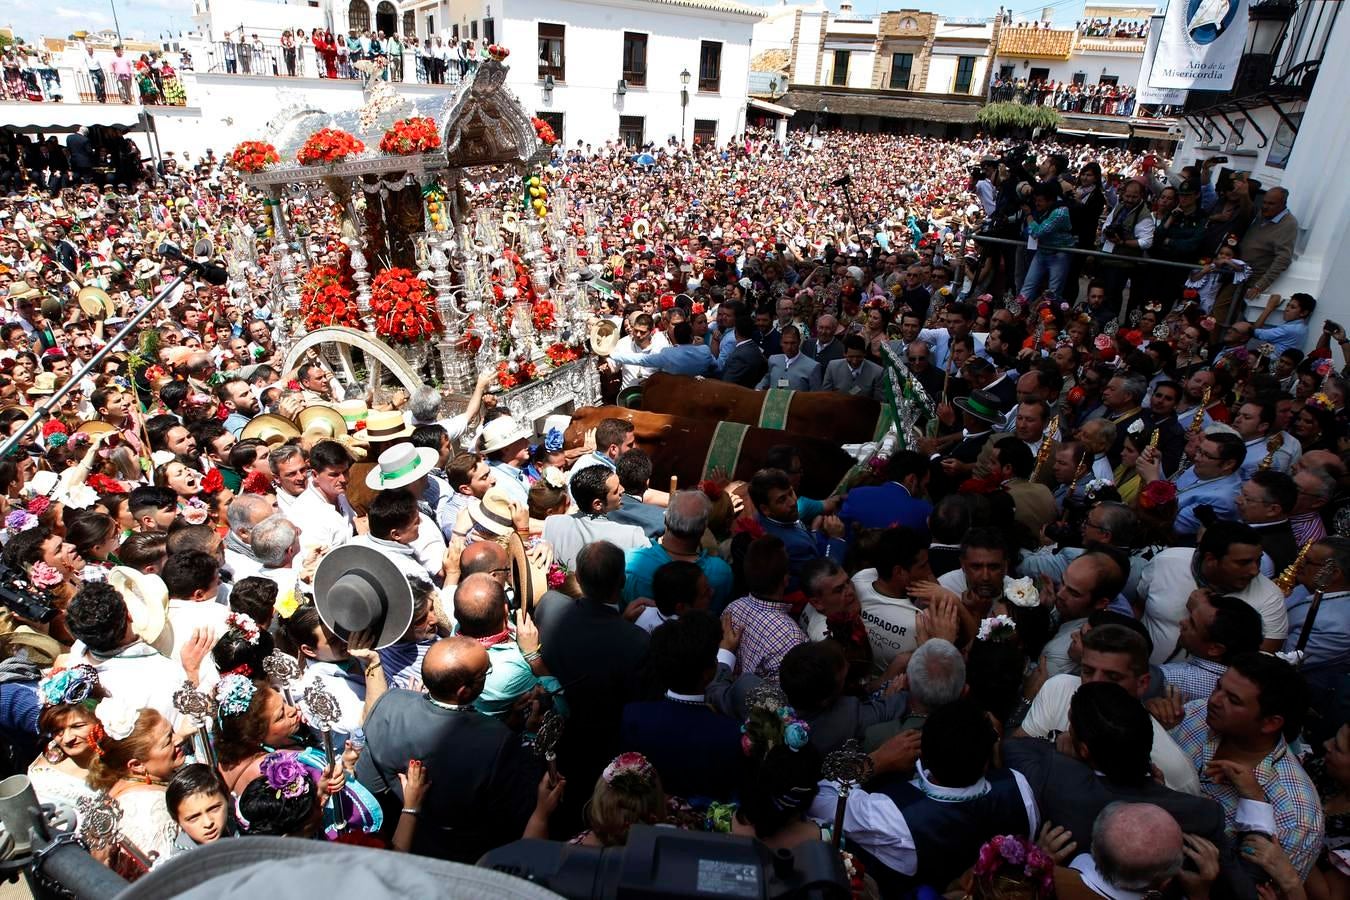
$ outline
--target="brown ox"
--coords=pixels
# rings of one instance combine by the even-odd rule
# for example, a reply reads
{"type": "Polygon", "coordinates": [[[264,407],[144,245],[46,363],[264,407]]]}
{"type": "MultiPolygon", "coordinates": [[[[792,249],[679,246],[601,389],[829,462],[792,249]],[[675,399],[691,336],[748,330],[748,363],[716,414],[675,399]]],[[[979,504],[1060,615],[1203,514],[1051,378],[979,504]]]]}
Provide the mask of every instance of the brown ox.
{"type": "MultiPolygon", "coordinates": [[[[681,488],[693,488],[705,475],[704,466],[719,423],[709,418],[696,419],[613,406],[581,408],[575,411],[565,436],[566,447],[576,447],[583,441],[585,433],[606,418],[626,419],[634,424],[637,444],[652,457],[653,467],[652,487],[665,491],[672,475],[677,476],[681,488]]],[[[789,443],[800,453],[803,463],[802,492],[808,496],[822,498],[830,495],[854,462],[834,441],[751,426],[746,429],[738,455],[726,474],[731,479],[748,481],[764,464],[771,446],[789,443]]]]}
{"type": "MultiPolygon", "coordinates": [[[[697,381],[690,376],[655,373],[644,384],[641,400],[642,410],[700,419],[737,422],[754,426],[761,426],[763,408],[768,392],[748,389],[732,383],[710,380],[697,381]]],[[[868,397],[857,397],[837,392],[797,392],[792,394],[783,430],[800,435],[827,435],[839,444],[868,442],[874,438],[881,405],[868,397]]]]}

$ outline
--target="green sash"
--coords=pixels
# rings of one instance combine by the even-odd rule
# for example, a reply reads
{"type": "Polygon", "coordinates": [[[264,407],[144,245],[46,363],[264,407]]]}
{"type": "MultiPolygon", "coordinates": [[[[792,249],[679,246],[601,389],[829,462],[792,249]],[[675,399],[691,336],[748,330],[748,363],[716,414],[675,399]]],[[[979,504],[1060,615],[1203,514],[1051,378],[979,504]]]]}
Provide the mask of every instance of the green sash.
{"type": "Polygon", "coordinates": [[[713,470],[722,469],[728,478],[733,477],[742,444],[750,426],[740,423],[723,421],[718,423],[708,449],[702,471],[701,480],[709,479],[713,470]]]}
{"type": "Polygon", "coordinates": [[[758,424],[762,428],[777,430],[786,430],[789,409],[795,392],[789,389],[769,388],[765,393],[758,424]]]}

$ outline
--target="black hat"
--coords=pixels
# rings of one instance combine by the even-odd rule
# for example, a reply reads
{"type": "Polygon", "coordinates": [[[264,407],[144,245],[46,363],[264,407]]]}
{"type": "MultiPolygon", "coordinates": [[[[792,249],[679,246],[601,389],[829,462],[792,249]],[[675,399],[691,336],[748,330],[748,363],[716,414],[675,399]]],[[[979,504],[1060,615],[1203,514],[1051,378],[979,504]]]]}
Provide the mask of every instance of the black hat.
{"type": "Polygon", "coordinates": [[[962,411],[986,422],[995,423],[1003,420],[1004,414],[1001,410],[1001,402],[997,395],[984,390],[975,390],[969,396],[955,398],[954,402],[962,411]]]}

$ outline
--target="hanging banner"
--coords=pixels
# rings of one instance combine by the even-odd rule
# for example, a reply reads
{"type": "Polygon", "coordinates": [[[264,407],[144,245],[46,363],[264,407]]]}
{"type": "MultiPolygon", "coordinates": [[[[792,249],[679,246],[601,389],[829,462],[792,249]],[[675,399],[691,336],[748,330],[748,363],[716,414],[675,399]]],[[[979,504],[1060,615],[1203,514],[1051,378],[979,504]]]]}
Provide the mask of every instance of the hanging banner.
{"type": "Polygon", "coordinates": [[[1186,102],[1187,90],[1158,88],[1149,83],[1165,21],[1164,16],[1152,16],[1149,20],[1149,28],[1145,50],[1139,75],[1136,81],[1136,105],[1160,105],[1181,106],[1186,102]]]}
{"type": "Polygon", "coordinates": [[[1169,0],[1148,84],[1151,88],[1166,89],[1224,91],[1232,89],[1245,44],[1248,26],[1248,0],[1169,0]]]}

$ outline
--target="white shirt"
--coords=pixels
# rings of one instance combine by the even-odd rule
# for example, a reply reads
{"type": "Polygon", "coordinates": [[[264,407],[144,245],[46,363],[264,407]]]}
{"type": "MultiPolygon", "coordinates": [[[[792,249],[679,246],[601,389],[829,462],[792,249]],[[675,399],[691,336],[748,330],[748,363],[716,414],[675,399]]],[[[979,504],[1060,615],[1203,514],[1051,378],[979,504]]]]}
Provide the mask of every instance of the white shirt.
{"type": "MultiPolygon", "coordinates": [[[[332,725],[332,729],[343,734],[350,734],[360,727],[364,717],[365,693],[365,682],[360,676],[350,677],[337,663],[321,662],[308,659],[300,680],[291,686],[292,695],[298,700],[308,685],[316,682],[322,685],[337,701],[339,709],[339,719],[332,725]]],[[[337,748],[342,745],[342,741],[334,741],[337,748]]]]}
{"type": "MultiPolygon", "coordinates": [[[[616,353],[649,355],[655,353],[670,345],[663,331],[655,331],[652,336],[647,347],[641,348],[634,345],[631,335],[622,337],[615,346],[616,353]]],[[[628,364],[620,365],[621,381],[621,390],[634,386],[654,374],[658,369],[628,364]]]]}
{"type": "MultiPolygon", "coordinates": [[[[170,599],[167,608],[168,626],[172,634],[172,644],[171,657],[181,665],[183,650],[197,628],[206,628],[211,632],[213,645],[227,630],[226,619],[230,612],[228,607],[210,600],[200,602],[180,599],[170,599]]],[[[219,672],[212,655],[208,652],[202,661],[199,673],[199,689],[207,690],[219,680],[219,672]]]]}
{"type": "MultiPolygon", "coordinates": [[[[916,842],[902,813],[888,796],[855,788],[848,795],[843,825],[844,833],[874,855],[883,864],[904,875],[914,875],[918,866],[916,842]]],[[[911,783],[931,796],[939,794],[949,802],[981,795],[989,789],[987,780],[982,778],[974,785],[962,789],[931,785],[921,762],[911,783]]],[[[820,781],[819,791],[808,812],[808,818],[822,822],[833,822],[838,796],[838,786],[833,781],[820,781]]],[[[1009,770],[1016,783],[1027,813],[1028,832],[1024,837],[1033,838],[1039,828],[1039,812],[1031,788],[1023,775],[1015,770],[1009,770]]]]}
{"type": "MultiPolygon", "coordinates": [[[[1179,635],[1180,620],[1186,615],[1186,606],[1190,593],[1198,586],[1191,567],[1198,550],[1175,546],[1158,553],[1144,569],[1139,580],[1138,595],[1146,600],[1142,619],[1154,643],[1150,663],[1160,664],[1173,657],[1179,635]]],[[[1257,575],[1244,591],[1236,592],[1223,592],[1242,599],[1261,614],[1263,639],[1283,639],[1289,632],[1288,616],[1283,594],[1273,581],[1262,575],[1257,575]]],[[[1174,658],[1185,658],[1183,652],[1174,658]]]]}
{"type": "MultiPolygon", "coordinates": [[[[1048,679],[1036,696],[1021,727],[1030,737],[1047,738],[1051,732],[1064,731],[1069,728],[1069,707],[1073,695],[1082,681],[1077,675],[1059,674],[1048,679]]],[[[1167,787],[1184,793],[1200,796],[1201,792],[1196,768],[1189,758],[1155,719],[1150,717],[1153,734],[1151,760],[1162,773],[1167,787]]]]}
{"type": "Polygon", "coordinates": [[[656,606],[644,608],[635,623],[639,627],[650,633],[665,623],[677,620],[677,615],[664,616],[656,606]]]}
{"type": "Polygon", "coordinates": [[[229,572],[236,583],[244,578],[259,575],[262,570],[262,564],[255,559],[226,547],[225,552],[225,562],[224,566],[229,572]]]}
{"type": "Polygon", "coordinates": [[[405,576],[428,580],[429,574],[416,558],[412,546],[397,542],[375,538],[367,534],[354,536],[348,543],[352,545],[364,546],[379,552],[391,561],[405,576]]]}
{"type": "Polygon", "coordinates": [[[91,655],[81,642],[77,641],[71,648],[70,665],[82,663],[91,665],[97,671],[100,685],[108,695],[126,699],[135,706],[155,709],[169,721],[177,724],[182,717],[177,712],[172,701],[173,693],[182,687],[185,680],[185,673],[180,663],[163,655],[142,641],[135,642],[113,657],[103,658],[91,655]]]}
{"type": "Polygon", "coordinates": [[[301,544],[305,549],[321,546],[331,549],[347,542],[355,535],[355,513],[345,495],[340,495],[336,506],[325,498],[312,483],[285,513],[289,519],[301,528],[301,544]]]}
{"type": "Polygon", "coordinates": [[[278,512],[288,517],[292,519],[291,512],[295,504],[303,494],[299,495],[292,495],[278,486],[275,492],[277,507],[278,512]]]}
{"type": "Polygon", "coordinates": [[[874,668],[879,672],[885,670],[896,656],[916,650],[915,624],[919,608],[908,598],[894,598],[880,593],[874,586],[878,574],[876,568],[862,569],[853,576],[852,582],[862,608],[862,616],[873,652],[874,668]]]}

